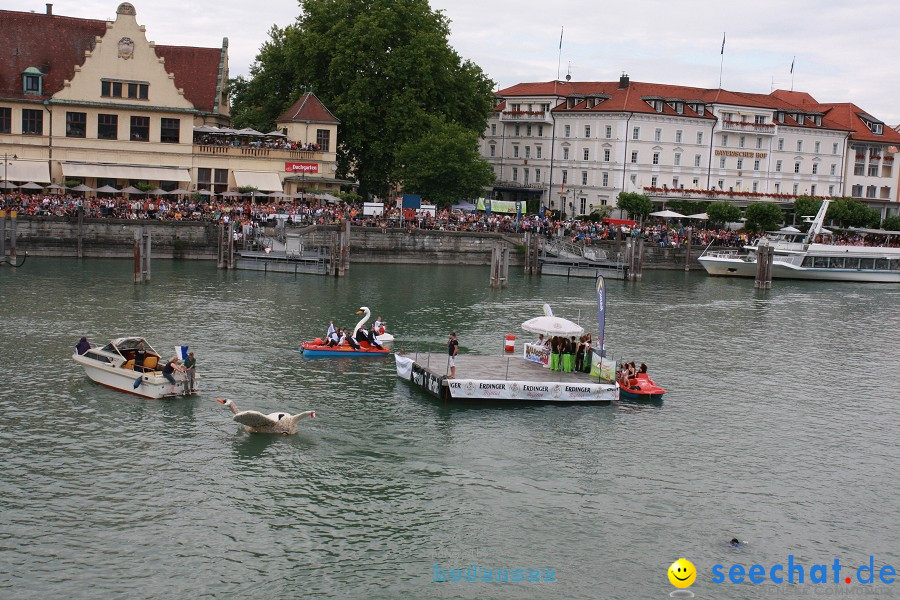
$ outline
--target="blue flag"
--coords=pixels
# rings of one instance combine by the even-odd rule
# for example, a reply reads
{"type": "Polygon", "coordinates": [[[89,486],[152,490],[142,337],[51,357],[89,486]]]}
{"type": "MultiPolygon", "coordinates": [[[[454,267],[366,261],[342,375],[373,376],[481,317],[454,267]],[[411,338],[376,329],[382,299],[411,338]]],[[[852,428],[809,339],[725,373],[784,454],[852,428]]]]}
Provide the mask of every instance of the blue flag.
{"type": "Polygon", "coordinates": [[[596,287],[597,295],[598,317],[598,336],[596,349],[601,357],[605,356],[605,345],[604,341],[605,329],[605,317],[606,299],[605,282],[603,276],[599,275],[597,279],[596,287]]]}
{"type": "Polygon", "coordinates": [[[484,202],[485,211],[484,212],[488,217],[491,213],[491,199],[487,198],[484,202]]]}

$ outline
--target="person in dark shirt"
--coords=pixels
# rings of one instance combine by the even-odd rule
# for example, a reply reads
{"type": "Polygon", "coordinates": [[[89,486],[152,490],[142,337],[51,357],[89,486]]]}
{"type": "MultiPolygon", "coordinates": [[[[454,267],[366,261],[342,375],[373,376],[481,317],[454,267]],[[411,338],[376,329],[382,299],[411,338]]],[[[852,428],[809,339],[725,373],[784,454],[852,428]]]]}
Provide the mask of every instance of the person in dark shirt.
{"type": "Polygon", "coordinates": [[[451,332],[448,344],[448,351],[449,357],[448,364],[450,371],[449,379],[455,378],[456,366],[455,358],[457,356],[459,344],[455,332],[451,332]]]}
{"type": "Polygon", "coordinates": [[[80,355],[84,355],[91,347],[91,345],[85,337],[81,337],[79,341],[76,346],[76,352],[80,355]]]}
{"type": "Polygon", "coordinates": [[[187,358],[183,364],[184,371],[187,379],[186,387],[188,391],[193,391],[195,384],[195,371],[196,361],[193,352],[189,352],[187,358]]]}
{"type": "Polygon", "coordinates": [[[134,357],[134,366],[135,370],[139,370],[143,365],[145,359],[147,355],[147,353],[144,347],[143,342],[139,342],[135,350],[134,357]]]}
{"type": "Polygon", "coordinates": [[[182,362],[177,357],[173,357],[166,363],[162,370],[163,377],[165,377],[168,381],[174,385],[176,381],[173,375],[174,371],[183,371],[183,367],[181,367],[179,363],[182,362]]]}

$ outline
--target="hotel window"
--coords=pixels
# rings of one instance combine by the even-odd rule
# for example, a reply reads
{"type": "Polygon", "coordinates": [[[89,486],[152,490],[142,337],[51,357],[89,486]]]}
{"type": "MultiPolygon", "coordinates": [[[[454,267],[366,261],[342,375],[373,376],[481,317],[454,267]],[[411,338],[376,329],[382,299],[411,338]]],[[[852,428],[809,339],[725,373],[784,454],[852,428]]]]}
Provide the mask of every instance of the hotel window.
{"type": "Polygon", "coordinates": [[[830,173],[831,175],[835,175],[836,173],[836,166],[835,164],[831,164],[830,167],[830,173]]]}
{"type": "Polygon", "coordinates": [[[797,152],[802,152],[802,148],[803,142],[802,140],[798,140],[797,143],[797,152]]]}
{"type": "Polygon", "coordinates": [[[149,117],[131,116],[131,122],[130,141],[142,141],[144,142],[149,141],[149,123],[150,121],[149,117]]]}
{"type": "Polygon", "coordinates": [[[492,136],[496,136],[496,124],[491,124],[491,134],[492,136]]]}
{"type": "Polygon", "coordinates": [[[817,140],[814,144],[814,152],[818,154],[820,151],[820,142],[818,141],[817,140]]]}
{"type": "Polygon", "coordinates": [[[754,181],[752,185],[752,192],[754,193],[758,193],[758,186],[759,186],[758,182],[754,181]]]}
{"type": "Polygon", "coordinates": [[[564,126],[564,136],[565,138],[569,138],[570,136],[571,126],[567,124],[567,125],[564,126]]]}
{"type": "Polygon", "coordinates": [[[607,162],[610,160],[610,150],[608,149],[604,149],[604,161],[607,162]]]}
{"type": "Polygon", "coordinates": [[[756,140],[756,147],[757,149],[761,149],[762,147],[762,141],[763,141],[761,137],[757,137],[756,140]]]}
{"type": "Polygon", "coordinates": [[[760,164],[760,160],[754,160],[754,165],[753,170],[755,171],[759,171],[760,164]]]}
{"type": "Polygon", "coordinates": [[[631,185],[636,185],[636,178],[637,178],[636,174],[631,174],[630,177],[630,182],[633,184],[631,185]]]}
{"type": "Polygon", "coordinates": [[[784,138],[780,138],[778,139],[777,148],[780,152],[781,151],[784,149],[784,138]]]}
{"type": "Polygon", "coordinates": [[[723,169],[726,167],[726,158],[724,157],[720,157],[720,168],[723,169]]]}
{"type": "Polygon", "coordinates": [[[659,156],[660,156],[658,152],[654,152],[652,156],[652,164],[657,165],[659,164],[659,156]]]}
{"type": "Polygon", "coordinates": [[[519,135],[520,137],[520,125],[516,124],[514,128],[514,135],[518,137],[519,135]]]}
{"type": "Polygon", "coordinates": [[[496,152],[495,144],[494,146],[493,144],[489,146],[490,150],[490,156],[495,158],[496,152]]]}
{"type": "Polygon", "coordinates": [[[777,160],[776,162],[775,171],[777,172],[781,172],[782,168],[782,160],[777,160]]]}
{"type": "Polygon", "coordinates": [[[326,129],[317,129],[316,139],[316,143],[318,147],[317,150],[321,152],[330,152],[330,130],[326,129]]]}
{"type": "Polygon", "coordinates": [[[683,130],[676,130],[675,138],[675,142],[677,143],[681,143],[682,141],[683,130]]]}
{"type": "Polygon", "coordinates": [[[588,161],[589,159],[589,150],[588,148],[584,148],[583,151],[583,159],[584,161],[588,161]]]}
{"type": "Polygon", "coordinates": [[[537,145],[535,149],[536,157],[538,159],[542,158],[542,147],[537,145]]]}
{"type": "Polygon", "coordinates": [[[854,197],[862,197],[863,192],[863,188],[862,185],[853,185],[851,195],[854,197]]]}
{"type": "Polygon", "coordinates": [[[512,170],[512,181],[516,182],[518,179],[518,169],[515,167],[513,167],[512,170]]]}
{"type": "Polygon", "coordinates": [[[836,141],[834,144],[833,142],[833,149],[832,154],[836,155],[838,152],[839,145],[836,141]]]}
{"type": "Polygon", "coordinates": [[[42,91],[42,76],[40,75],[24,74],[24,90],[25,94],[35,94],[40,95],[42,91]]]}
{"type": "Polygon", "coordinates": [[[775,183],[774,187],[776,195],[780,193],[780,183],[775,183]]]}
{"type": "Polygon", "coordinates": [[[755,115],[754,120],[755,124],[765,124],[766,120],[766,117],[761,115],[755,115]]]}
{"type": "Polygon", "coordinates": [[[517,145],[513,145],[513,158],[518,158],[519,156],[519,146],[517,145]]]}
{"type": "Polygon", "coordinates": [[[640,135],[640,128],[638,127],[634,127],[633,130],[632,135],[632,139],[634,140],[638,140],[640,135]]]}
{"type": "Polygon", "coordinates": [[[86,138],[86,113],[82,112],[66,112],[66,137],[82,138],[86,138]]]}
{"type": "Polygon", "coordinates": [[[722,145],[723,147],[727,147],[728,143],[728,136],[727,134],[723,134],[722,137],[722,145]]]}
{"type": "Polygon", "coordinates": [[[657,142],[661,141],[662,133],[662,129],[658,127],[655,131],[654,138],[657,142]]]}
{"type": "Polygon", "coordinates": [[[606,139],[611,139],[612,135],[612,127],[608,125],[607,125],[605,129],[605,135],[606,139]]]}
{"type": "Polygon", "coordinates": [[[583,215],[586,211],[586,198],[581,198],[580,201],[580,211],[583,215]]]}
{"type": "Polygon", "coordinates": [[[609,173],[607,172],[603,172],[602,175],[602,186],[606,187],[608,186],[609,178],[609,173]]]}
{"type": "Polygon", "coordinates": [[[651,187],[657,187],[658,179],[658,177],[656,176],[652,176],[651,179],[651,187]]]}
{"type": "Polygon", "coordinates": [[[584,128],[584,137],[586,138],[590,138],[591,133],[591,129],[590,125],[586,125],[584,128]]]}
{"type": "Polygon", "coordinates": [[[98,114],[98,124],[97,139],[115,140],[117,139],[118,129],[118,120],[117,115],[111,114],[98,114]]]}
{"type": "Polygon", "coordinates": [[[818,163],[813,163],[812,168],[812,174],[814,174],[814,175],[818,173],[818,163]]]}
{"type": "Polygon", "coordinates": [[[228,181],[228,169],[215,169],[214,174],[216,190],[220,192],[224,192],[227,187],[228,181]]]}
{"type": "Polygon", "coordinates": [[[696,154],[695,157],[694,162],[694,166],[696,167],[700,167],[701,165],[702,157],[700,154],[696,154]]]}
{"type": "Polygon", "coordinates": [[[798,195],[799,186],[800,185],[795,183],[794,185],[793,183],[792,193],[794,196],[798,195]]]}
{"type": "Polygon", "coordinates": [[[697,135],[697,144],[699,145],[703,143],[703,132],[698,132],[697,135]]]}
{"type": "Polygon", "coordinates": [[[588,175],[587,171],[582,171],[581,176],[581,185],[586,186],[588,183],[588,175]]]}
{"type": "Polygon", "coordinates": [[[22,109],[22,134],[29,135],[42,135],[43,131],[43,110],[22,109]]]}
{"type": "Polygon", "coordinates": [[[531,150],[530,146],[525,146],[525,158],[528,159],[529,159],[531,154],[530,150],[531,150]]]}
{"type": "Polygon", "coordinates": [[[739,146],[740,148],[744,148],[745,146],[745,136],[740,136],[739,139],[739,146]]]}
{"type": "Polygon", "coordinates": [[[800,171],[800,167],[801,163],[799,162],[795,162],[794,167],[794,173],[799,173],[800,171]]]}
{"type": "Polygon", "coordinates": [[[673,184],[672,182],[673,188],[679,188],[679,177],[675,176],[677,177],[673,177],[673,184]]]}
{"type": "Polygon", "coordinates": [[[565,147],[563,149],[563,160],[568,160],[569,156],[569,148],[565,147]]]}
{"type": "Polygon", "coordinates": [[[632,164],[636,164],[638,161],[638,153],[637,151],[633,151],[631,155],[631,162],[632,164]]]}
{"type": "Polygon", "coordinates": [[[127,83],[127,97],[130,99],[148,99],[148,84],[127,83]]]}
{"type": "Polygon", "coordinates": [[[523,171],[523,183],[527,186],[530,180],[530,171],[528,168],[524,168],[523,171]]]}
{"type": "Polygon", "coordinates": [[[828,190],[828,194],[829,196],[833,196],[834,187],[833,185],[829,185],[828,190]]]}
{"type": "Polygon", "coordinates": [[[879,176],[878,175],[878,164],[876,163],[870,163],[868,167],[868,176],[873,177],[879,176]]]}
{"type": "Polygon", "coordinates": [[[11,113],[12,115],[11,108],[7,107],[0,107],[0,133],[11,133],[11,119],[12,121],[11,113]]]}
{"type": "Polygon", "coordinates": [[[693,190],[694,189],[699,189],[699,178],[694,178],[692,181],[693,190]]]}
{"type": "Polygon", "coordinates": [[[733,113],[729,112],[723,112],[722,115],[723,120],[728,121],[732,121],[733,119],[733,113]]]}
{"type": "Polygon", "coordinates": [[[681,162],[681,154],[679,153],[675,153],[674,156],[674,166],[680,166],[681,162]]]}
{"type": "Polygon", "coordinates": [[[532,127],[531,125],[527,125],[526,128],[526,135],[527,137],[531,137],[532,135],[532,127]]]}
{"type": "Polygon", "coordinates": [[[535,169],[535,181],[536,183],[540,183],[541,181],[541,170],[539,169],[535,169]]]}
{"type": "Polygon", "coordinates": [[[180,119],[162,118],[161,121],[161,132],[160,141],[163,143],[179,143],[180,139],[180,119]]]}
{"type": "Polygon", "coordinates": [[[720,179],[717,183],[719,190],[723,190],[724,188],[724,180],[720,179]]]}
{"type": "Polygon", "coordinates": [[[539,124],[538,129],[537,137],[543,137],[543,125],[540,125],[539,124]]]}
{"type": "Polygon", "coordinates": [[[568,173],[566,169],[563,169],[562,172],[562,182],[563,184],[567,184],[568,183],[568,179],[567,175],[568,173]]]}
{"type": "Polygon", "coordinates": [[[735,167],[739,170],[742,170],[743,168],[743,159],[741,158],[740,157],[737,161],[737,167],[735,167]]]}
{"type": "Polygon", "coordinates": [[[211,175],[212,177],[212,169],[208,168],[197,168],[197,181],[199,189],[209,189],[212,182],[211,175]]]}
{"type": "Polygon", "coordinates": [[[810,195],[815,196],[816,194],[816,185],[811,185],[810,190],[810,195]]]}

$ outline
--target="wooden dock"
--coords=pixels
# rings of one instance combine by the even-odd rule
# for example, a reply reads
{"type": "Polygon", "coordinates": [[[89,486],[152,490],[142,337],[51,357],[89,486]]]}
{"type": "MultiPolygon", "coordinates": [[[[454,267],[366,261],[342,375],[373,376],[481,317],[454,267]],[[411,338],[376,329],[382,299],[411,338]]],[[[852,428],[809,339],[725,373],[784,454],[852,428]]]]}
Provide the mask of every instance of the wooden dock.
{"type": "Polygon", "coordinates": [[[410,353],[405,355],[396,355],[398,375],[437,398],[444,400],[473,399],[506,401],[573,402],[609,403],[618,399],[618,386],[614,383],[606,383],[586,373],[552,371],[537,363],[524,359],[520,353],[501,355],[481,355],[465,354],[456,357],[456,377],[449,380],[448,354],[444,353],[410,353]]]}

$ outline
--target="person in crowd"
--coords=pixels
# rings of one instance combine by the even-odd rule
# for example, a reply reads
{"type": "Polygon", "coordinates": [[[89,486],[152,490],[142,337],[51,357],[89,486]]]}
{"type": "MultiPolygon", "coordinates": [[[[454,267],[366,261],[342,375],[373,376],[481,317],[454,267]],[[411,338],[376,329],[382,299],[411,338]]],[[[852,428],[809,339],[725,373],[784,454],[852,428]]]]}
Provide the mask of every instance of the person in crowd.
{"type": "Polygon", "coordinates": [[[382,318],[379,314],[374,322],[374,327],[376,334],[380,335],[385,332],[386,322],[382,320],[382,318]]]}
{"type": "Polygon", "coordinates": [[[638,373],[642,374],[646,374],[647,372],[647,366],[645,363],[641,363],[639,369],[638,368],[638,373]]]}
{"type": "Polygon", "coordinates": [[[84,355],[91,347],[91,345],[85,337],[81,337],[79,341],[76,346],[76,352],[80,355],[84,355]]]}
{"type": "Polygon", "coordinates": [[[543,334],[539,334],[539,335],[538,339],[533,342],[534,345],[539,346],[544,346],[546,343],[545,339],[543,334]]]}
{"type": "Polygon", "coordinates": [[[339,339],[337,331],[332,324],[332,326],[330,326],[328,336],[325,345],[331,347],[339,346],[339,339]]]}
{"type": "Polygon", "coordinates": [[[139,371],[141,367],[142,368],[147,355],[147,352],[144,346],[143,342],[139,342],[135,350],[134,355],[134,369],[139,371]]]}
{"type": "Polygon", "coordinates": [[[183,364],[184,371],[186,375],[186,381],[185,386],[187,391],[190,392],[195,389],[195,382],[196,362],[195,357],[193,352],[189,352],[188,355],[183,364]]]}
{"type": "Polygon", "coordinates": [[[579,339],[576,347],[575,354],[575,366],[574,368],[576,372],[582,372],[584,364],[584,351],[585,337],[583,334],[579,339]]]}
{"type": "Polygon", "coordinates": [[[551,370],[556,371],[560,370],[560,338],[557,336],[553,336],[550,340],[550,360],[549,364],[551,370]]]}
{"type": "Polygon", "coordinates": [[[458,353],[458,349],[459,345],[455,331],[451,331],[448,343],[448,366],[450,371],[448,378],[452,379],[455,378],[456,370],[456,357],[458,353]]]}
{"type": "Polygon", "coordinates": [[[371,346],[375,347],[380,350],[384,348],[378,341],[374,323],[370,327],[368,334],[368,341],[371,346]]]}
{"type": "Polygon", "coordinates": [[[589,373],[591,372],[592,355],[591,346],[591,338],[590,334],[585,336],[584,347],[584,354],[582,366],[582,372],[589,373]]]}
{"type": "Polygon", "coordinates": [[[172,357],[165,365],[162,370],[162,376],[174,385],[176,381],[174,377],[174,371],[183,372],[184,368],[180,365],[181,361],[178,357],[172,357]]]}
{"type": "Polygon", "coordinates": [[[327,330],[325,337],[326,343],[331,337],[332,333],[336,332],[335,331],[335,327],[333,324],[333,320],[329,320],[329,322],[327,330]]]}
{"type": "Polygon", "coordinates": [[[344,344],[345,343],[355,350],[359,350],[360,347],[358,343],[349,332],[346,327],[342,328],[342,332],[340,344],[344,344]]]}

